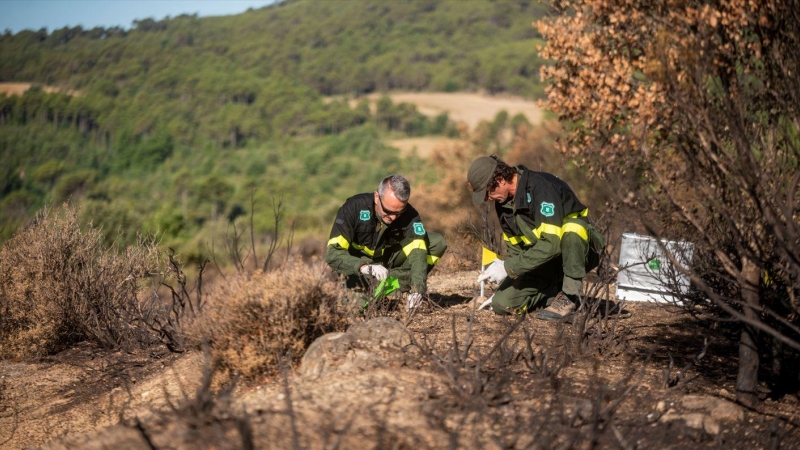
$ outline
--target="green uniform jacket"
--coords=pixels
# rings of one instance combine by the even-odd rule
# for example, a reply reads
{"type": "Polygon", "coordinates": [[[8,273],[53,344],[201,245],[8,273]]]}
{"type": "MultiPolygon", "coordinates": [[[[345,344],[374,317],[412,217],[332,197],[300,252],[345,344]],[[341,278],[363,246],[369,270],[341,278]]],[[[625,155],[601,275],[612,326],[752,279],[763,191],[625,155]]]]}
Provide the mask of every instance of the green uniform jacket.
{"type": "Polygon", "coordinates": [[[428,257],[429,239],[418,212],[409,204],[401,215],[388,227],[377,218],[374,209],[374,198],[372,193],[363,193],[349,198],[339,210],[332,228],[326,251],[326,262],[336,271],[346,276],[359,274],[359,268],[365,264],[381,263],[390,269],[389,263],[397,252],[403,252],[411,267],[411,288],[413,292],[425,293],[428,267],[428,257]]]}
{"type": "Polygon", "coordinates": [[[557,265],[560,271],[561,237],[565,231],[575,231],[568,228],[572,225],[563,221],[568,218],[585,218],[588,214],[588,209],[581,203],[568,185],[557,177],[549,173],[529,171],[524,165],[516,166],[518,172],[517,187],[513,200],[501,205],[496,203],[495,207],[501,226],[508,251],[505,267],[510,277],[515,278],[547,265],[548,269],[557,265]]]}

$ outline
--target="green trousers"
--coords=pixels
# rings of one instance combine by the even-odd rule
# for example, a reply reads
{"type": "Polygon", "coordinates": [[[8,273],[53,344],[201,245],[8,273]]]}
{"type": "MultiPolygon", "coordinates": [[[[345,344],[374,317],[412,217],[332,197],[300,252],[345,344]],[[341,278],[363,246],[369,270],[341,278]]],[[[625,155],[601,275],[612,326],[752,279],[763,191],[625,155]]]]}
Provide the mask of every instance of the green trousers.
{"type": "Polygon", "coordinates": [[[582,218],[565,219],[562,227],[563,233],[561,239],[561,252],[563,271],[562,291],[566,294],[572,296],[579,296],[582,292],[582,281],[587,272],[598,266],[601,252],[605,245],[605,239],[590,223],[582,218]]]}
{"type": "Polygon", "coordinates": [[[565,219],[561,241],[561,258],[550,262],[530,273],[514,279],[506,278],[499,286],[494,295],[492,306],[495,313],[502,314],[516,313],[521,314],[527,311],[548,306],[560,290],[569,295],[580,295],[582,291],[582,282],[587,273],[599,265],[600,255],[605,245],[605,238],[588,222],[581,218],[565,219]]]}
{"type": "Polygon", "coordinates": [[[513,279],[509,277],[502,281],[493,296],[492,305],[493,311],[498,314],[521,314],[531,310],[547,306],[558,293],[561,288],[562,276],[561,261],[557,259],[550,262],[535,271],[513,279]]]}

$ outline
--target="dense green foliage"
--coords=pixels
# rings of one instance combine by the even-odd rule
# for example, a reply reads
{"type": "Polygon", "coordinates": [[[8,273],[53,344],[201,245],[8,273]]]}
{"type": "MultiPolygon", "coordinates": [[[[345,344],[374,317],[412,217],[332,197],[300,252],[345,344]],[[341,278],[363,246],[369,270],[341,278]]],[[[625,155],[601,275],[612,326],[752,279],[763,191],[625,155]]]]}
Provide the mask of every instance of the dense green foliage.
{"type": "Polygon", "coordinates": [[[43,204],[71,199],[83,203],[85,216],[109,231],[120,231],[126,243],[139,231],[160,231],[178,244],[205,238],[211,222],[227,222],[250,213],[249,194],[253,190],[263,210],[255,220],[260,231],[269,228],[269,198],[285,197],[287,210],[299,228],[319,231],[345,196],[374,187],[381,176],[393,171],[422,172],[420,161],[401,161],[397,152],[381,143],[387,132],[406,136],[455,133],[446,116],[427,118],[410,105],[381,99],[372,112],[366,102],[350,103],[348,97],[394,89],[448,91],[484,89],[533,97],[539,95],[537,44],[542,43],[530,25],[545,8],[533,0],[495,1],[418,0],[412,1],[291,1],[234,16],[201,18],[185,15],[160,21],[137,20],[131,30],[66,28],[53,31],[24,31],[0,36],[0,80],[58,86],[77,95],[32,89],[21,96],[0,96],[0,240],[5,240],[43,204]],[[341,96],[339,101],[326,100],[329,95],[341,96]]]}

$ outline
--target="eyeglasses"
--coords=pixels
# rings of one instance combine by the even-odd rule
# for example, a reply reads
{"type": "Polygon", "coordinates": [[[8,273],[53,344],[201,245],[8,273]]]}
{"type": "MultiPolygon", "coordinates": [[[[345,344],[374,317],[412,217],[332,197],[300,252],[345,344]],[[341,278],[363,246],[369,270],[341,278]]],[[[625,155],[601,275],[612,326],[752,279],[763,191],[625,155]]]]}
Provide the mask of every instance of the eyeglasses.
{"type": "Polygon", "coordinates": [[[392,216],[396,217],[400,215],[404,212],[406,208],[405,206],[399,211],[393,211],[386,208],[382,202],[382,199],[380,195],[378,195],[379,202],[385,216],[392,216]]]}

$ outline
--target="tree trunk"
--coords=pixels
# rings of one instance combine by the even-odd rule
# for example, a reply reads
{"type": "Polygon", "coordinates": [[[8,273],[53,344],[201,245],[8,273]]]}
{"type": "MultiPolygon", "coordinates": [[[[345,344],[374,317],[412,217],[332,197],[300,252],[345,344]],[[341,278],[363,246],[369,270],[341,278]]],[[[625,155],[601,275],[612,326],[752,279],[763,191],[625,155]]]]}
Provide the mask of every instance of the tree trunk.
{"type": "MultiPolygon", "coordinates": [[[[755,405],[758,401],[757,395],[759,362],[758,339],[758,330],[744,322],[739,347],[739,367],[736,384],[737,400],[746,405],[755,405]]],[[[741,285],[742,298],[746,305],[743,312],[746,320],[755,322],[759,320],[758,312],[759,302],[758,292],[759,274],[759,268],[753,261],[745,257],[742,262],[741,285]]]]}

